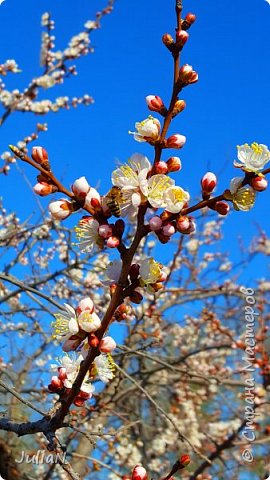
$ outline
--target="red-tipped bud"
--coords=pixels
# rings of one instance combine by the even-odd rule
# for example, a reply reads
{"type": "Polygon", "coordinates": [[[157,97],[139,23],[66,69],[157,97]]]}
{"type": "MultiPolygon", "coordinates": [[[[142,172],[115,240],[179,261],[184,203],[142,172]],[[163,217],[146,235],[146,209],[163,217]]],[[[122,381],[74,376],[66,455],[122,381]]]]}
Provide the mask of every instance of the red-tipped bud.
{"type": "Polygon", "coordinates": [[[185,18],[186,19],[182,20],[181,27],[183,30],[188,30],[191,26],[196,20],[196,15],[192,13],[188,13],[185,18]]]}
{"type": "Polygon", "coordinates": [[[88,342],[89,346],[94,347],[92,348],[96,348],[99,344],[100,343],[98,338],[97,337],[94,333],[90,333],[88,336],[88,342]]]}
{"type": "Polygon", "coordinates": [[[62,389],[63,387],[63,383],[58,376],[53,376],[51,380],[51,382],[49,386],[48,384],[48,389],[53,392],[55,392],[62,389]]]}
{"type": "Polygon", "coordinates": [[[85,201],[84,206],[88,208],[88,209],[91,214],[94,214],[101,209],[101,203],[100,205],[101,200],[100,196],[96,189],[95,189],[92,187],[91,187],[85,198],[85,201]]]}
{"type": "Polygon", "coordinates": [[[173,37],[169,34],[167,33],[162,36],[162,41],[165,46],[170,49],[171,49],[172,46],[173,48],[174,42],[173,37]]]}
{"type": "Polygon", "coordinates": [[[182,455],[179,460],[180,465],[180,469],[183,468],[184,468],[188,465],[189,465],[191,460],[189,455],[185,454],[186,455],[182,455]]]}
{"type": "Polygon", "coordinates": [[[116,343],[114,339],[112,337],[108,336],[103,338],[102,338],[99,345],[99,349],[101,353],[109,353],[113,351],[116,347],[116,343]]]}
{"type": "Polygon", "coordinates": [[[88,193],[90,189],[90,186],[87,181],[85,177],[81,177],[75,181],[71,188],[75,196],[76,197],[80,199],[85,199],[85,198],[88,193]]]}
{"type": "Polygon", "coordinates": [[[176,220],[176,226],[177,230],[181,233],[185,233],[189,230],[190,226],[190,219],[186,216],[179,216],[176,220]]]}
{"type": "Polygon", "coordinates": [[[98,232],[101,237],[106,239],[112,236],[113,230],[112,232],[112,227],[106,224],[100,226],[98,232]]]}
{"type": "Polygon", "coordinates": [[[192,66],[185,64],[180,68],[179,75],[179,80],[184,86],[190,84],[194,83],[198,81],[198,74],[197,72],[193,70],[192,66]]]}
{"type": "Polygon", "coordinates": [[[135,264],[132,264],[129,271],[129,275],[132,282],[136,280],[138,278],[140,269],[140,266],[141,265],[133,263],[135,264]]]}
{"type": "Polygon", "coordinates": [[[169,237],[173,235],[175,232],[176,231],[174,225],[171,223],[169,223],[162,228],[162,232],[164,235],[169,237]]]}
{"type": "Polygon", "coordinates": [[[160,162],[155,163],[154,169],[156,174],[167,174],[168,172],[168,168],[167,163],[163,161],[158,161],[160,162]]]}
{"type": "Polygon", "coordinates": [[[184,30],[179,30],[181,31],[177,31],[176,36],[176,44],[180,46],[181,47],[183,47],[187,41],[189,37],[189,34],[184,30]]]}
{"type": "Polygon", "coordinates": [[[177,100],[174,106],[173,112],[172,116],[174,117],[180,113],[184,110],[186,106],[186,102],[184,100],[178,99],[180,100],[177,100]]]}
{"type": "Polygon", "coordinates": [[[56,191],[54,186],[42,181],[42,182],[37,183],[33,188],[34,192],[40,196],[46,196],[56,191]]]}
{"type": "Polygon", "coordinates": [[[115,237],[116,236],[112,236],[108,238],[107,242],[107,246],[110,248],[117,248],[119,246],[120,242],[119,238],[115,237]]]}
{"type": "Polygon", "coordinates": [[[251,187],[252,185],[253,189],[259,192],[265,191],[268,185],[268,182],[266,178],[265,177],[255,176],[257,177],[252,178],[251,183],[251,187]]]}
{"type": "Polygon", "coordinates": [[[134,469],[133,468],[132,476],[132,480],[147,480],[147,472],[144,467],[140,466],[141,465],[136,465],[134,469]]]}
{"type": "Polygon", "coordinates": [[[224,216],[228,214],[230,209],[230,208],[229,204],[223,201],[218,201],[217,203],[216,201],[214,208],[219,214],[224,216]]]}
{"type": "Polygon", "coordinates": [[[171,136],[166,140],[166,147],[168,148],[172,148],[179,149],[183,147],[186,142],[186,137],[183,135],[177,134],[175,134],[171,136]]]}
{"type": "Polygon", "coordinates": [[[217,184],[217,179],[215,175],[211,172],[207,172],[203,177],[201,181],[201,184],[203,193],[208,195],[212,193],[214,190],[217,184]]]}
{"type": "Polygon", "coordinates": [[[142,294],[135,290],[130,294],[130,296],[129,297],[131,302],[132,302],[136,304],[140,304],[142,302],[143,298],[142,294]]]}
{"type": "Polygon", "coordinates": [[[79,398],[85,400],[89,400],[87,399],[91,398],[92,394],[88,392],[82,390],[81,389],[77,398],[79,398]]]}
{"type": "Polygon", "coordinates": [[[52,216],[55,220],[62,220],[67,218],[73,211],[73,207],[72,203],[64,199],[63,199],[49,203],[49,210],[52,216]]]}
{"type": "Polygon", "coordinates": [[[160,217],[158,216],[153,216],[149,221],[149,226],[151,231],[157,231],[161,229],[163,223],[160,217]]]}
{"type": "Polygon", "coordinates": [[[59,367],[58,370],[58,376],[59,380],[64,381],[67,377],[66,370],[67,369],[63,367],[59,367]]]}
{"type": "Polygon", "coordinates": [[[48,162],[48,154],[46,150],[42,147],[38,146],[32,148],[32,153],[31,155],[34,161],[39,164],[42,165],[46,162],[48,162]]]}
{"type": "Polygon", "coordinates": [[[146,102],[148,107],[150,111],[154,111],[159,113],[163,111],[164,111],[165,107],[163,102],[161,98],[159,96],[149,95],[146,98],[146,102]]]}
{"type": "Polygon", "coordinates": [[[170,157],[167,162],[168,170],[169,173],[172,172],[180,171],[182,167],[180,158],[175,156],[174,157],[170,157]]]}

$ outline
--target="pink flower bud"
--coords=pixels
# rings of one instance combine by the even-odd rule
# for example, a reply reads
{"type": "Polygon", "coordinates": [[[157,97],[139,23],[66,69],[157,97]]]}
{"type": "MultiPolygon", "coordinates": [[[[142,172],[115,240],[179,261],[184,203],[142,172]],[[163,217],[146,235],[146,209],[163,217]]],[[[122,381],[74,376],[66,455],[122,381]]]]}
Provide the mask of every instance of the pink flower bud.
{"type": "Polygon", "coordinates": [[[192,66],[185,64],[180,68],[179,75],[179,79],[182,84],[186,85],[194,83],[198,81],[198,74],[197,72],[193,70],[192,66]]]}
{"type": "Polygon", "coordinates": [[[53,190],[53,186],[45,182],[38,182],[33,188],[34,192],[40,196],[46,196],[52,193],[54,189],[53,190]]]}
{"type": "Polygon", "coordinates": [[[171,136],[166,140],[166,147],[169,148],[174,148],[179,149],[183,147],[186,142],[186,137],[183,135],[177,134],[175,134],[171,136]]]}
{"type": "Polygon", "coordinates": [[[32,148],[32,153],[31,155],[34,161],[39,164],[42,165],[43,163],[48,161],[48,154],[46,150],[42,147],[38,146],[32,148]]]}
{"type": "Polygon", "coordinates": [[[179,157],[173,156],[175,157],[170,157],[167,162],[168,170],[168,172],[173,172],[180,171],[182,166],[181,163],[181,161],[179,157]]]}
{"type": "Polygon", "coordinates": [[[48,207],[50,212],[52,216],[55,220],[62,220],[67,218],[73,212],[73,208],[72,204],[68,201],[64,199],[59,200],[51,202],[48,207]]]}
{"type": "Polygon", "coordinates": [[[106,224],[104,224],[100,226],[98,231],[100,236],[105,239],[110,237],[111,235],[112,237],[113,230],[112,232],[112,227],[106,224]]]}
{"type": "Polygon", "coordinates": [[[107,242],[107,246],[110,248],[115,248],[119,246],[120,242],[119,238],[115,237],[116,236],[112,236],[108,238],[107,242]]]}
{"type": "Polygon", "coordinates": [[[57,390],[62,389],[63,387],[63,383],[58,376],[53,376],[51,380],[51,384],[50,382],[51,387],[57,390]]]}
{"type": "Polygon", "coordinates": [[[215,188],[217,184],[217,179],[215,175],[211,172],[207,172],[203,177],[201,181],[201,184],[203,193],[207,194],[211,194],[215,188]]]}
{"type": "Polygon", "coordinates": [[[220,201],[216,202],[214,207],[217,212],[221,215],[227,215],[229,212],[230,208],[229,204],[223,201],[220,201]]]}
{"type": "Polygon", "coordinates": [[[189,230],[191,221],[190,220],[187,216],[179,216],[176,221],[176,226],[177,230],[181,233],[185,233],[189,230]]]}
{"type": "Polygon", "coordinates": [[[158,161],[160,162],[155,163],[154,168],[156,174],[167,174],[168,172],[168,167],[166,163],[167,162],[162,161],[158,161]]]}
{"type": "Polygon", "coordinates": [[[84,310],[90,311],[91,314],[94,310],[94,304],[90,297],[83,297],[79,302],[76,311],[79,316],[84,310]]]}
{"type": "Polygon", "coordinates": [[[88,193],[90,189],[90,186],[87,181],[85,177],[81,177],[74,182],[71,188],[74,195],[80,199],[84,199],[88,193]]]}
{"type": "Polygon", "coordinates": [[[162,111],[165,107],[164,108],[164,104],[162,100],[159,96],[149,95],[146,98],[146,102],[149,109],[149,110],[153,111],[158,112],[162,111]]]}
{"type": "Polygon", "coordinates": [[[67,377],[66,372],[66,368],[62,367],[59,367],[58,370],[58,378],[62,381],[66,380],[67,377]]]}
{"type": "Polygon", "coordinates": [[[169,223],[162,228],[162,232],[165,236],[169,236],[169,237],[173,235],[175,232],[176,231],[174,225],[170,223],[169,223]]]}
{"type": "Polygon", "coordinates": [[[157,231],[161,229],[163,223],[160,217],[159,216],[155,216],[151,218],[149,222],[149,226],[151,231],[157,231]]]}
{"type": "Polygon", "coordinates": [[[133,468],[132,476],[132,480],[147,480],[147,472],[144,467],[140,466],[141,465],[136,465],[134,469],[133,468]]]}
{"type": "Polygon", "coordinates": [[[265,177],[255,176],[257,177],[252,178],[251,183],[251,187],[252,185],[253,189],[259,192],[265,191],[268,185],[268,182],[266,178],[265,177]]]}
{"type": "Polygon", "coordinates": [[[95,214],[101,207],[100,206],[101,198],[97,190],[92,187],[91,187],[85,198],[85,201],[84,206],[88,208],[88,209],[91,214],[95,214]]]}
{"type": "Polygon", "coordinates": [[[179,30],[181,31],[177,31],[176,36],[176,42],[179,46],[183,47],[187,41],[189,37],[189,34],[184,30],[179,30]]]}
{"type": "Polygon", "coordinates": [[[112,337],[108,336],[101,339],[99,345],[99,349],[101,353],[109,353],[113,351],[116,347],[116,343],[112,337]]]}
{"type": "Polygon", "coordinates": [[[159,280],[159,282],[162,282],[166,281],[167,277],[167,274],[163,271],[162,270],[159,280]]]}

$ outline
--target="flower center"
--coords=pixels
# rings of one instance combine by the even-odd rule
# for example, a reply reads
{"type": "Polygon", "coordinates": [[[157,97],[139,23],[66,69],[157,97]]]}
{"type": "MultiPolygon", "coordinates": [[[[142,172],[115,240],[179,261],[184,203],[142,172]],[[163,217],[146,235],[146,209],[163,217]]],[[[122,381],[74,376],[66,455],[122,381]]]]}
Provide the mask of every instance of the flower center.
{"type": "Polygon", "coordinates": [[[263,149],[258,143],[254,142],[251,145],[251,147],[254,153],[258,155],[261,155],[263,153],[263,149]]]}

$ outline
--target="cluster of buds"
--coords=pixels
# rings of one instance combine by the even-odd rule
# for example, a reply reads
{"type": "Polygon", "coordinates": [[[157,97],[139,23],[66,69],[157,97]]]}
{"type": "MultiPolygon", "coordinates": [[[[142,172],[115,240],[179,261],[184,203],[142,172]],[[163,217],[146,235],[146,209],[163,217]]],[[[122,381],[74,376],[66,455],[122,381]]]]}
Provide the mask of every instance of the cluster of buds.
{"type": "MultiPolygon", "coordinates": [[[[48,384],[48,389],[50,393],[57,393],[62,396],[67,396],[71,389],[70,387],[66,387],[66,385],[69,385],[69,375],[68,370],[64,367],[58,367],[58,375],[53,376],[49,385],[48,384]]],[[[83,383],[79,393],[74,399],[72,403],[78,407],[82,407],[86,401],[92,397],[92,391],[91,384],[83,383]]]]}
{"type": "Polygon", "coordinates": [[[151,218],[149,222],[149,226],[150,230],[154,232],[157,236],[161,243],[165,244],[170,240],[171,236],[178,232],[185,234],[190,234],[195,232],[196,228],[195,222],[192,217],[187,216],[183,215],[177,215],[176,219],[170,219],[171,214],[165,211],[160,217],[156,215],[151,218]]]}
{"type": "Polygon", "coordinates": [[[192,25],[195,21],[196,20],[196,16],[189,12],[185,18],[181,20],[181,29],[176,31],[176,35],[175,42],[171,35],[167,33],[163,35],[162,40],[163,44],[168,48],[171,53],[175,56],[180,52],[186,43],[189,37],[189,35],[187,31],[192,25]]]}

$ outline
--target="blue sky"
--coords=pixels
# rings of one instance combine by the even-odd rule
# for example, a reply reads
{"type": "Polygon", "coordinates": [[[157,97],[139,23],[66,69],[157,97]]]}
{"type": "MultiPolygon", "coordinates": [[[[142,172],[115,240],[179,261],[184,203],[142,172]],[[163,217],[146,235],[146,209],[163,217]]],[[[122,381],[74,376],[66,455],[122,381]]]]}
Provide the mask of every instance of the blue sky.
{"type": "MultiPolygon", "coordinates": [[[[127,132],[133,129],[135,121],[142,120],[149,114],[144,101],[146,94],[158,94],[167,102],[171,94],[172,60],[161,42],[162,33],[174,31],[174,1],[154,0],[117,0],[113,14],[102,20],[102,29],[92,34],[92,43],[95,48],[95,53],[79,61],[77,77],[72,78],[63,86],[45,92],[46,96],[91,94],[95,99],[95,104],[87,108],[81,107],[74,111],[51,114],[46,118],[50,130],[37,141],[48,149],[55,172],[68,184],[81,175],[85,175],[93,186],[101,184],[100,191],[104,193],[110,186],[110,174],[117,160],[124,161],[136,151],[152,156],[152,150],[147,144],[137,144],[127,132]]],[[[239,0],[232,2],[186,0],[184,4],[185,12],[191,11],[197,14],[198,20],[190,31],[190,39],[183,52],[183,62],[192,64],[199,73],[199,82],[182,93],[187,105],[185,112],[174,121],[170,133],[178,132],[187,136],[187,144],[180,153],[183,165],[183,171],[175,176],[176,182],[190,191],[194,199],[198,196],[200,177],[209,169],[219,175],[220,192],[227,187],[230,179],[238,173],[231,164],[236,157],[235,145],[255,141],[270,145],[269,110],[270,105],[269,86],[270,73],[269,48],[270,7],[265,0],[239,0]]],[[[94,13],[106,2],[85,0],[69,1],[42,0],[38,1],[6,0],[0,7],[1,33],[0,62],[14,57],[22,70],[22,74],[7,78],[7,88],[25,88],[32,77],[39,74],[40,15],[49,10],[56,22],[56,48],[63,47],[70,36],[79,32],[85,20],[94,18],[94,13]]],[[[226,221],[224,246],[234,254],[240,233],[246,243],[256,233],[258,224],[269,231],[267,216],[270,191],[260,194],[255,207],[250,213],[233,212],[226,221]]],[[[37,208],[30,190],[14,167],[9,176],[0,178],[2,196],[6,197],[6,206],[17,209],[22,220],[37,208]],[[18,187],[24,201],[18,202],[18,187]]],[[[33,131],[36,122],[46,119],[24,114],[14,114],[0,130],[0,151],[33,131]]],[[[23,166],[31,183],[35,184],[35,171],[23,166]]],[[[44,206],[48,203],[48,199],[41,199],[44,206]]]]}

